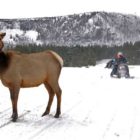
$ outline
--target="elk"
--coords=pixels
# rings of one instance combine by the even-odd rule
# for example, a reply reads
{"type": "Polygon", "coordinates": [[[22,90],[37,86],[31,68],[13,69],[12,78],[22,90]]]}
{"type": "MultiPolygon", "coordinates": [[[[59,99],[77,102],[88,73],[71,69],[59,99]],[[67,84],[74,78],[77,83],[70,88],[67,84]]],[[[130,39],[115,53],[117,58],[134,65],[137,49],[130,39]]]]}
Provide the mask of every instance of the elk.
{"type": "Polygon", "coordinates": [[[12,105],[12,121],[14,122],[17,120],[18,116],[18,112],[17,107],[18,99],[20,88],[36,87],[42,84],[44,84],[46,89],[47,89],[49,96],[49,98],[47,106],[45,112],[41,115],[44,116],[48,114],[49,114],[50,110],[53,100],[53,99],[56,94],[57,100],[57,105],[55,117],[58,118],[61,113],[61,95],[62,91],[59,85],[59,78],[63,65],[63,60],[58,54],[53,51],[49,51],[51,50],[35,53],[27,54],[14,51],[1,51],[4,46],[3,39],[6,34],[7,33],[4,33],[0,32],[0,78],[2,82],[2,84],[8,88],[10,92],[11,101],[12,105]]]}

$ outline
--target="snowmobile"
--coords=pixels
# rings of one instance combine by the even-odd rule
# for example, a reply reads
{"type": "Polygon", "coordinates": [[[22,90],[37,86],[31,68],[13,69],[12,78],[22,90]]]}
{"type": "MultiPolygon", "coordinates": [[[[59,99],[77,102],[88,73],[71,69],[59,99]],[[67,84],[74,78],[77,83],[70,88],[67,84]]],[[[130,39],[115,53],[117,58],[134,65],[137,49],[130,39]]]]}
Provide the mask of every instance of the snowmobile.
{"type": "Polygon", "coordinates": [[[126,63],[122,63],[118,65],[117,73],[116,74],[118,78],[122,78],[122,77],[126,78],[130,78],[129,69],[127,64],[126,63]]]}

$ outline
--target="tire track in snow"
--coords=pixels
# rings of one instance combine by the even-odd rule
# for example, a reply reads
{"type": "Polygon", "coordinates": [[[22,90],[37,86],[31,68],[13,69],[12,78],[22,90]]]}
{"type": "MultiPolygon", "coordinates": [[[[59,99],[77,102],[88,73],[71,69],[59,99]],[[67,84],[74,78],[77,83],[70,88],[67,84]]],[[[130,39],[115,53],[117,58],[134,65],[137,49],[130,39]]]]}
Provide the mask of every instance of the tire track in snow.
{"type": "MultiPolygon", "coordinates": [[[[5,111],[2,113],[0,113],[0,120],[1,120],[0,124],[0,128],[6,127],[8,125],[13,123],[12,121],[10,116],[8,115],[11,114],[11,108],[8,108],[2,111],[5,111]]],[[[20,121],[18,120],[22,118],[25,119],[25,115],[27,115],[31,113],[33,111],[31,110],[25,110],[21,113],[20,114],[18,117],[17,122],[14,123],[15,125],[18,121],[18,123],[25,121],[24,120],[20,121]]],[[[40,107],[41,106],[43,105],[40,105],[35,108],[35,109],[40,107]]]]}
{"type": "Polygon", "coordinates": [[[130,112],[127,112],[124,117],[124,114],[120,114],[121,113],[120,111],[116,112],[112,118],[107,125],[107,126],[103,135],[102,136],[103,140],[104,139],[112,138],[111,139],[117,138],[130,140],[134,139],[135,135],[137,135],[137,132],[135,132],[137,123],[137,114],[135,106],[134,109],[130,109],[130,112]],[[127,118],[125,117],[128,116],[127,118]],[[123,117],[121,116],[123,115],[123,117]]]}
{"type": "Polygon", "coordinates": [[[11,109],[12,108],[7,108],[3,110],[0,114],[0,121],[4,116],[5,118],[5,115],[9,114],[9,112],[11,109]]]}
{"type": "Polygon", "coordinates": [[[104,139],[109,131],[110,131],[111,128],[113,123],[115,120],[117,113],[117,111],[115,111],[115,112],[108,123],[104,132],[102,136],[103,138],[104,139]]]}
{"type": "Polygon", "coordinates": [[[72,114],[76,112],[77,114],[77,110],[79,110],[80,105],[81,107],[82,101],[83,100],[80,100],[74,104],[66,110],[64,112],[68,113],[67,115],[63,114],[59,117],[61,118],[57,118],[57,119],[52,116],[54,115],[49,115],[42,118],[44,119],[41,119],[36,122],[35,121],[35,125],[39,124],[39,130],[38,128],[34,133],[33,135],[33,132],[29,138],[30,139],[40,139],[46,132],[48,130],[50,131],[52,128],[54,132],[56,129],[57,131],[58,127],[62,129],[64,128],[63,126],[71,124],[71,121],[73,125],[77,124],[83,126],[83,125],[85,126],[86,124],[84,122],[78,121],[71,117],[71,113],[72,114]],[[40,124],[44,124],[45,123],[46,125],[41,126],[40,124]]]}
{"type": "Polygon", "coordinates": [[[11,137],[12,139],[16,139],[18,136],[21,140],[22,138],[24,139],[28,139],[28,136],[32,133],[33,127],[36,125],[33,125],[37,122],[35,121],[40,119],[37,119],[42,117],[41,116],[37,118],[36,118],[35,114],[34,117],[35,115],[35,119],[32,120],[33,115],[32,114],[31,112],[36,113],[33,111],[37,111],[38,113],[38,111],[42,105],[37,105],[39,106],[35,106],[33,109],[27,110],[23,110],[22,113],[21,111],[19,116],[17,122],[13,123],[10,118],[9,116],[9,118],[4,120],[2,124],[0,124],[0,127],[2,131],[1,132],[5,133],[9,132],[8,133],[11,137]],[[15,131],[12,131],[13,130],[15,131]]]}
{"type": "Polygon", "coordinates": [[[9,116],[11,112],[11,108],[6,108],[8,109],[4,109],[0,114],[0,129],[2,125],[3,126],[4,123],[5,125],[5,122],[9,121],[6,119],[9,119],[9,116]]]}
{"type": "Polygon", "coordinates": [[[130,134],[129,139],[131,140],[133,138],[135,126],[136,126],[136,114],[137,116],[136,111],[136,106],[134,109],[134,114],[132,122],[132,126],[130,128],[130,134]]]}
{"type": "MultiPolygon", "coordinates": [[[[10,119],[6,120],[5,119],[4,123],[0,124],[0,128],[2,128],[10,124],[11,123],[13,123],[11,119],[9,120],[10,119]]],[[[18,119],[31,112],[27,110],[27,112],[26,110],[23,114],[19,115],[18,119]]],[[[18,120],[17,119],[17,121],[18,121],[18,120]]]]}
{"type": "MultiPolygon", "coordinates": [[[[56,119],[57,118],[52,118],[52,116],[46,116],[46,120],[39,120],[36,124],[38,123],[39,125],[39,129],[30,136],[29,139],[40,139],[49,132],[53,131],[54,133],[55,131],[57,132],[61,130],[61,132],[68,133],[74,125],[76,128],[80,126],[82,128],[88,127],[92,122],[91,121],[91,115],[93,115],[93,105],[90,105],[90,102],[83,110],[82,103],[83,105],[83,100],[80,100],[74,104],[66,110],[63,112],[67,112],[64,114],[62,114],[60,118],[56,119]],[[83,112],[81,116],[79,116],[78,112],[80,112],[78,111],[83,112]],[[45,123],[45,125],[41,125],[45,123]],[[88,106],[89,105],[91,106],[88,106]]],[[[86,99],[86,101],[84,100],[85,104],[87,101],[86,99]]]]}

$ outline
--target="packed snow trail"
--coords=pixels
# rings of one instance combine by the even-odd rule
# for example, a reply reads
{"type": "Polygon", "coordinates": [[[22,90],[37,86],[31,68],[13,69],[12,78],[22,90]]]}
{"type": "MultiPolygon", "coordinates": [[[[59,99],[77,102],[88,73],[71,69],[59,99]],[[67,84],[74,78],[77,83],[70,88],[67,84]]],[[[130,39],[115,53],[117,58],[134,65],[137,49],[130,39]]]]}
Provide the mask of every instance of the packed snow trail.
{"type": "MultiPolygon", "coordinates": [[[[11,122],[4,126],[0,128],[0,133],[1,139],[15,139],[26,140],[30,139],[35,140],[41,139],[39,140],[54,140],[58,139],[65,140],[77,140],[81,139],[96,140],[140,140],[140,100],[139,86],[140,80],[140,66],[129,66],[130,70],[130,74],[136,78],[134,79],[118,79],[110,78],[111,69],[105,69],[105,62],[103,62],[94,67],[84,68],[86,67],[78,68],[63,68],[60,78],[60,84],[63,92],[62,95],[62,112],[61,117],[57,119],[53,117],[55,113],[56,107],[56,97],[51,109],[50,115],[41,118],[41,116],[45,109],[47,104],[48,99],[48,95],[43,85],[35,88],[29,88],[21,89],[19,97],[18,108],[20,117],[16,123],[11,122]],[[29,112],[24,115],[25,112],[29,112]]],[[[10,97],[8,89],[1,84],[0,89],[1,93],[0,100],[0,125],[4,124],[9,121],[12,113],[10,97]]]]}

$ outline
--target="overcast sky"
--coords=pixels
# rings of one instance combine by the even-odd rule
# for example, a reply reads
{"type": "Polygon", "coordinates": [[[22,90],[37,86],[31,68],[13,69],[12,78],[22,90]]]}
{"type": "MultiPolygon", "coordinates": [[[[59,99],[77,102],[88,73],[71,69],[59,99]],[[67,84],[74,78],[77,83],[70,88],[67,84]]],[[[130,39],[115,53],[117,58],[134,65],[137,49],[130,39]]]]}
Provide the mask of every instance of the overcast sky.
{"type": "Polygon", "coordinates": [[[40,17],[44,17],[59,16],[73,14],[87,12],[99,11],[116,12],[127,14],[134,14],[140,16],[140,0],[1,0],[0,5],[0,18],[21,18],[40,17]]]}

